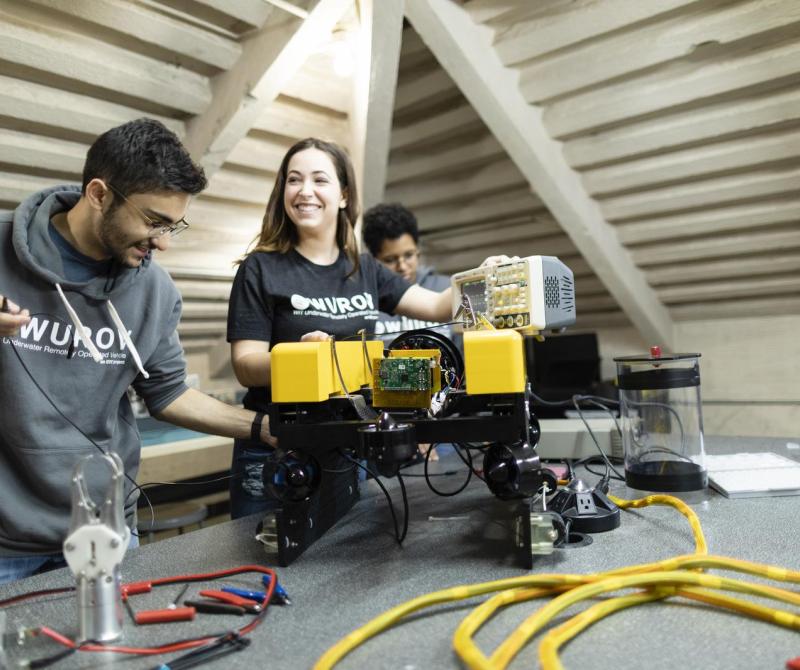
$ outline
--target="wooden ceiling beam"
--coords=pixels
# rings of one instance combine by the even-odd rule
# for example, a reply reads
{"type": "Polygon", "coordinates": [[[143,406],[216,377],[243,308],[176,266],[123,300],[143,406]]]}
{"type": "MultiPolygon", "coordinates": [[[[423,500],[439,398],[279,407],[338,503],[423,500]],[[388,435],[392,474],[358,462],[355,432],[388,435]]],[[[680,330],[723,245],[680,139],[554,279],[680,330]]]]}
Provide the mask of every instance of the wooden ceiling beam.
{"type": "Polygon", "coordinates": [[[737,256],[744,256],[771,251],[782,252],[791,249],[800,249],[800,227],[793,230],[759,231],[749,234],[719,235],[701,240],[691,240],[634,249],[632,254],[638,264],[645,266],[697,261],[701,260],[737,256]]]}
{"type": "Polygon", "coordinates": [[[420,182],[410,181],[397,184],[389,183],[387,199],[402,203],[412,209],[424,206],[456,206],[465,200],[465,193],[472,199],[487,194],[493,194],[500,190],[511,191],[528,183],[515,164],[505,159],[500,161],[489,162],[471,171],[470,175],[466,176],[461,172],[440,178],[433,178],[420,182]]]}
{"type": "MultiPolygon", "coordinates": [[[[141,112],[133,108],[64,90],[0,75],[0,115],[14,120],[18,126],[23,127],[34,125],[69,131],[69,135],[79,135],[87,139],[92,138],[111,128],[141,116],[141,112]]],[[[172,130],[180,137],[184,136],[185,129],[184,122],[149,113],[150,118],[156,118],[172,130]]]]}
{"type": "MultiPolygon", "coordinates": [[[[580,0],[569,3],[570,10],[559,12],[546,11],[526,21],[516,22],[511,29],[500,33],[495,41],[496,51],[504,64],[510,66],[609,32],[615,31],[640,21],[651,19],[655,12],[659,14],[692,3],[696,0],[659,0],[657,9],[650,3],[644,3],[639,0],[605,0],[599,3],[591,0],[580,0]]],[[[482,17],[476,17],[476,21],[481,22],[482,17]]]]}
{"type": "Polygon", "coordinates": [[[475,136],[474,140],[463,143],[459,146],[434,153],[430,153],[426,151],[395,157],[390,167],[388,178],[390,183],[395,184],[403,181],[438,176],[460,171],[472,166],[478,167],[495,160],[504,155],[504,150],[490,132],[480,131],[475,136]]]}
{"type": "Polygon", "coordinates": [[[101,41],[49,26],[43,27],[6,11],[14,7],[5,7],[0,12],[0,38],[3,44],[3,59],[17,66],[41,72],[48,76],[55,75],[83,86],[101,90],[112,98],[123,95],[142,100],[183,113],[198,113],[206,109],[212,97],[209,81],[206,77],[152,58],[133,53],[101,41]]]}
{"type": "Polygon", "coordinates": [[[800,199],[796,198],[788,199],[776,199],[752,204],[744,203],[731,207],[716,208],[645,220],[616,226],[619,238],[625,246],[680,238],[704,236],[725,232],[751,230],[800,221],[800,199]]]}
{"type": "Polygon", "coordinates": [[[556,218],[577,248],[645,338],[671,347],[674,340],[674,329],[670,315],[625,248],[619,243],[614,230],[605,220],[596,202],[588,196],[578,174],[567,165],[561,146],[545,130],[540,110],[529,105],[520,94],[517,74],[504,66],[491,45],[491,30],[474,24],[463,7],[446,0],[407,0],[407,16],[416,30],[507,152],[509,156],[556,218]]]}
{"type": "Polygon", "coordinates": [[[232,67],[240,55],[241,49],[236,41],[221,36],[127,0],[28,0],[34,3],[63,13],[127,36],[139,42],[224,70],[232,67]]]}
{"type": "Polygon", "coordinates": [[[298,71],[311,53],[329,36],[337,22],[352,4],[352,0],[320,0],[305,20],[290,15],[283,21],[271,21],[244,42],[241,57],[232,69],[217,76],[211,82],[213,94],[212,104],[199,115],[189,121],[185,143],[190,152],[200,161],[208,174],[213,175],[224,162],[238,141],[243,138],[268,106],[298,71]]]}
{"type": "Polygon", "coordinates": [[[346,144],[348,130],[348,121],[346,115],[337,113],[333,110],[324,110],[312,106],[300,100],[280,95],[264,112],[255,122],[253,129],[294,139],[312,136],[327,139],[331,139],[341,144],[346,144]]]}
{"type": "MultiPolygon", "coordinates": [[[[560,96],[608,81],[633,76],[649,69],[700,57],[698,45],[714,41],[716,50],[724,49],[732,51],[737,41],[758,35],[767,44],[771,38],[770,32],[796,21],[797,17],[786,11],[785,0],[751,0],[724,6],[695,4],[694,8],[687,7],[685,13],[649,16],[647,23],[617,32],[521,66],[520,87],[526,99],[539,101],[560,96]]],[[[648,3],[637,3],[642,11],[661,12],[648,3]]],[[[530,42],[538,45],[540,32],[530,42]]],[[[601,3],[604,10],[609,11],[605,3],[601,3]]]]}
{"type": "Polygon", "coordinates": [[[756,256],[749,258],[738,257],[724,260],[702,260],[691,263],[681,262],[674,265],[655,267],[645,272],[651,284],[657,287],[663,285],[675,285],[704,282],[714,279],[763,276],[775,274],[785,274],[794,273],[800,276],[800,252],[793,253],[777,255],[771,252],[768,258],[756,256]]]}
{"type": "Polygon", "coordinates": [[[729,176],[702,179],[691,183],[649,189],[644,191],[605,198],[599,201],[607,220],[614,221],[648,219],[665,214],[674,214],[695,209],[716,207],[775,197],[796,196],[800,177],[800,169],[779,169],[775,168],[741,173],[729,176]]]}
{"type": "Polygon", "coordinates": [[[354,108],[350,118],[359,122],[354,123],[354,145],[359,148],[362,180],[361,189],[361,201],[364,210],[384,200],[391,140],[395,93],[397,86],[403,28],[404,0],[395,0],[389,3],[378,2],[379,7],[373,7],[373,0],[361,0],[363,36],[359,57],[363,64],[355,83],[354,108]],[[363,24],[370,19],[369,31],[363,24]],[[371,11],[365,11],[368,4],[371,11]]]}
{"type": "Polygon", "coordinates": [[[750,172],[763,166],[783,161],[791,161],[800,156],[800,130],[791,130],[713,143],[709,145],[667,153],[662,155],[628,161],[622,164],[598,168],[582,172],[584,183],[590,194],[595,195],[646,188],[653,185],[687,182],[695,183],[702,178],[721,174],[746,171],[750,172]]]}
{"type": "Polygon", "coordinates": [[[762,131],[797,123],[800,118],[800,92],[794,87],[774,93],[759,93],[750,98],[738,99],[734,105],[728,100],[710,104],[699,109],[677,112],[664,116],[626,124],[622,127],[595,134],[579,137],[566,142],[564,151],[570,165],[577,169],[590,167],[599,164],[666,152],[674,148],[735,136],[750,135],[762,131]]]}
{"type": "Polygon", "coordinates": [[[708,104],[717,96],[757,94],[771,86],[775,87],[800,75],[800,45],[796,42],[785,42],[773,48],[764,48],[754,51],[743,48],[720,59],[710,59],[676,72],[669,68],[662,68],[653,74],[627,79],[621,82],[558,100],[549,105],[544,115],[544,121],[555,138],[560,139],[579,134],[585,134],[613,125],[619,125],[653,114],[664,115],[675,109],[708,104]]]}
{"type": "Polygon", "coordinates": [[[2,162],[22,168],[36,169],[45,167],[51,171],[69,175],[77,180],[81,180],[86,155],[89,145],[0,128],[0,154],[2,162]]]}

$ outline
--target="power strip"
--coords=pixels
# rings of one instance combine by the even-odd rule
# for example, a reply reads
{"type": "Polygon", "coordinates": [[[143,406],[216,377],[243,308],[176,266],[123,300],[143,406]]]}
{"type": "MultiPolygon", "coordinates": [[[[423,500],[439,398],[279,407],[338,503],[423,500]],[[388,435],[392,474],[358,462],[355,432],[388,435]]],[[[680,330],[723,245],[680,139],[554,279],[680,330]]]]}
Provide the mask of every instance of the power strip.
{"type": "MultiPolygon", "coordinates": [[[[536,449],[541,459],[580,459],[592,456],[599,456],[598,450],[581,419],[539,419],[541,434],[536,449]]],[[[621,439],[618,434],[613,420],[609,418],[593,418],[587,420],[600,446],[607,456],[623,458],[623,451],[621,439]]]]}

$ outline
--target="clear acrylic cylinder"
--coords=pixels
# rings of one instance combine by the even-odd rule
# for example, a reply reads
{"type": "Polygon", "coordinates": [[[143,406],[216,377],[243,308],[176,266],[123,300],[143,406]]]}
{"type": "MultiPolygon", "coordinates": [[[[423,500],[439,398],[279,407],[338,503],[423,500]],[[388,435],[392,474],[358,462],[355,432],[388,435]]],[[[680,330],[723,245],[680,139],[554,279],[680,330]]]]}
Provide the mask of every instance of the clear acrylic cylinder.
{"type": "Polygon", "coordinates": [[[620,414],[622,426],[626,484],[631,488],[648,491],[669,492],[695,491],[707,487],[700,387],[699,354],[674,354],[662,355],[656,347],[650,356],[632,356],[615,358],[620,399],[620,414]]]}

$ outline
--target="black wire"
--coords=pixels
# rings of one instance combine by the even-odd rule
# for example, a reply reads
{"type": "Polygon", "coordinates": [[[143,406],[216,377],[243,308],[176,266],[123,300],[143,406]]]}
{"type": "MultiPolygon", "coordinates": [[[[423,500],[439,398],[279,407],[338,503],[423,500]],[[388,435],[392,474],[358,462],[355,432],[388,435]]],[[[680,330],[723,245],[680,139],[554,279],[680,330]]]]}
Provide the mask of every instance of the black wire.
{"type": "Polygon", "coordinates": [[[462,449],[469,450],[485,451],[490,448],[491,444],[477,444],[460,442],[456,444],[462,448],[462,449]]]}
{"type": "Polygon", "coordinates": [[[404,521],[402,534],[398,542],[402,542],[407,535],[409,522],[409,506],[406,488],[403,477],[398,470],[397,476],[396,474],[400,486],[404,510],[404,521]]]}
{"type": "MultiPolygon", "coordinates": [[[[406,534],[401,535],[396,514],[391,496],[385,486],[380,480],[378,474],[349,455],[341,450],[337,450],[340,456],[348,460],[371,476],[379,486],[383,492],[387,500],[392,517],[395,531],[395,536],[398,544],[402,544],[406,534]]],[[[401,484],[405,503],[406,517],[408,512],[407,501],[405,497],[405,487],[401,484]]],[[[404,527],[407,527],[407,519],[404,527]]]]}
{"type": "Polygon", "coordinates": [[[576,398],[580,401],[596,400],[611,405],[620,405],[619,401],[611,398],[593,395],[577,395],[567,400],[553,401],[549,401],[542,398],[532,391],[531,392],[531,396],[539,403],[543,405],[555,407],[561,407],[568,406],[573,404],[573,398],[576,398]]]}
{"type": "MultiPolygon", "coordinates": [[[[549,401],[540,397],[531,390],[531,397],[541,404],[553,407],[562,407],[570,405],[574,407],[587,430],[591,439],[597,448],[605,464],[606,468],[601,480],[598,485],[606,488],[609,480],[613,477],[624,481],[624,477],[614,466],[608,458],[599,443],[581,409],[580,403],[586,403],[602,409],[610,414],[621,435],[621,430],[616,418],[607,404],[614,405],[620,405],[619,401],[601,396],[575,394],[570,400],[549,401]]],[[[598,475],[595,471],[589,470],[593,474],[598,475]]]]}
{"type": "MultiPolygon", "coordinates": [[[[573,405],[577,411],[589,434],[605,463],[606,467],[606,471],[601,484],[603,486],[607,485],[612,473],[620,478],[624,478],[611,462],[600,445],[581,409],[579,404],[581,397],[596,406],[600,407],[611,414],[610,409],[602,403],[589,396],[579,396],[577,395],[573,397],[573,405]]],[[[614,417],[615,424],[619,427],[614,417]]]]}
{"type": "Polygon", "coordinates": [[[472,467],[468,465],[468,474],[466,479],[462,485],[457,489],[451,492],[444,492],[437,489],[430,480],[428,469],[430,459],[430,455],[438,445],[434,443],[430,447],[426,453],[424,464],[424,476],[429,489],[434,493],[442,497],[450,497],[456,495],[465,489],[471,480],[473,473],[472,467]]]}
{"type": "Polygon", "coordinates": [[[486,447],[468,447],[461,443],[453,443],[456,452],[464,463],[467,465],[476,477],[485,483],[485,479],[474,467],[473,457],[471,453],[470,449],[477,449],[482,451],[488,448],[488,444],[486,447]],[[470,461],[465,460],[459,449],[464,449],[470,461]]]}
{"type": "Polygon", "coordinates": [[[53,655],[28,661],[26,667],[34,669],[41,668],[45,668],[58,662],[78,651],[81,645],[63,650],[53,655]]]}
{"type": "Polygon", "coordinates": [[[625,481],[625,479],[615,474],[605,471],[601,473],[584,464],[583,466],[585,470],[594,475],[601,477],[601,481],[597,486],[602,486],[602,480],[606,479],[606,477],[620,481],[625,481]]]}
{"type": "MultiPolygon", "coordinates": [[[[39,391],[58,413],[58,414],[72,426],[105,456],[109,454],[88,435],[83,431],[67,416],[62,412],[49,395],[45,392],[23,360],[11,338],[8,339],[18,360],[29,377],[39,391]]],[[[139,489],[147,502],[151,512],[151,517],[150,528],[155,523],[154,512],[152,504],[145,492],[141,488],[123,469],[123,474],[128,481],[133,485],[134,490],[139,489]]],[[[131,528],[131,534],[139,537],[135,530],[131,528]]]]}
{"type": "Polygon", "coordinates": [[[138,486],[139,489],[149,488],[155,486],[194,486],[205,485],[236,478],[243,477],[243,474],[229,474],[212,479],[197,481],[155,481],[147,482],[138,486]]]}
{"type": "Polygon", "coordinates": [[[68,587],[65,587],[50,589],[39,590],[26,593],[0,600],[0,609],[9,606],[15,605],[19,602],[23,602],[30,599],[47,595],[58,595],[75,591],[75,586],[68,587]]]}
{"type": "Polygon", "coordinates": [[[321,468],[322,472],[334,474],[339,474],[346,473],[354,471],[355,467],[351,467],[347,468],[337,469],[333,469],[321,468]]]}
{"type": "MultiPolygon", "coordinates": [[[[156,486],[195,486],[211,484],[226,480],[244,477],[244,473],[225,475],[214,479],[197,481],[159,482],[161,481],[148,482],[140,485],[134,483],[134,486],[125,498],[126,503],[136,490],[139,490],[147,503],[150,510],[150,519],[149,526],[146,533],[151,532],[155,521],[154,516],[154,508],[148,496],[144,493],[144,489],[156,486]]],[[[132,530],[132,534],[138,537],[142,535],[132,530]]]]}
{"type": "MultiPolygon", "coordinates": [[[[460,473],[457,471],[447,471],[443,473],[429,473],[427,477],[446,477],[453,476],[460,473]]],[[[424,474],[406,473],[402,475],[407,478],[410,477],[416,477],[421,478],[426,476],[424,474]]]]}

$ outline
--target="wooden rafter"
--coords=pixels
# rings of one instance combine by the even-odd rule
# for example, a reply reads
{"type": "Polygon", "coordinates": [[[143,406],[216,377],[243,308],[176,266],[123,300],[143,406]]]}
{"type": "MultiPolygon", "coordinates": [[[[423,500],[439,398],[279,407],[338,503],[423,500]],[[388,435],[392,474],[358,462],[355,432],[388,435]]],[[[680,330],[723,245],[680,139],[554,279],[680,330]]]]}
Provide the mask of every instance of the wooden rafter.
{"type": "Polygon", "coordinates": [[[406,16],[445,70],[456,83],[525,177],[632,322],[647,340],[671,347],[674,342],[674,328],[669,313],[617,237],[613,227],[605,220],[597,203],[587,193],[578,174],[567,164],[561,146],[546,132],[540,109],[528,104],[521,93],[517,74],[503,65],[492,46],[492,30],[476,25],[462,6],[449,0],[406,0],[406,16]]]}
{"type": "Polygon", "coordinates": [[[239,140],[245,136],[264,110],[277,96],[310,55],[331,32],[338,20],[352,4],[352,0],[320,0],[305,20],[292,16],[277,22],[270,21],[244,43],[241,57],[232,69],[212,79],[213,101],[205,111],[189,121],[185,144],[196,158],[200,160],[207,173],[211,175],[221,166],[239,140]]]}
{"type": "Polygon", "coordinates": [[[364,209],[383,201],[392,131],[392,120],[400,54],[404,4],[403,0],[396,0],[372,9],[371,52],[371,67],[367,77],[368,87],[368,98],[366,102],[366,121],[363,138],[364,153],[363,163],[362,201],[364,209]]]}

